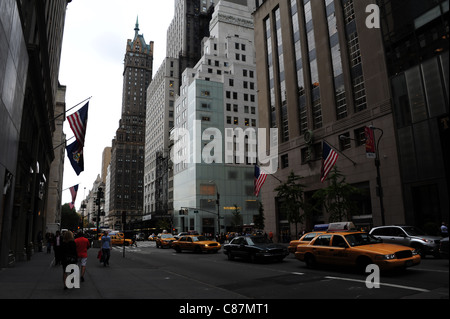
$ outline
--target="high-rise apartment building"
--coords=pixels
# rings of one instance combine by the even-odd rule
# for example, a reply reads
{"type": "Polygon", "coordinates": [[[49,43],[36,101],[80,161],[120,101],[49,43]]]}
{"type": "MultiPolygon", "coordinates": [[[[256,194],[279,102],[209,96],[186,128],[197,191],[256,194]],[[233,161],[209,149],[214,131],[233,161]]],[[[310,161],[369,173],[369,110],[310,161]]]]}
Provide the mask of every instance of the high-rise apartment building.
{"type": "Polygon", "coordinates": [[[123,84],[122,114],[112,147],[109,187],[110,194],[108,223],[110,228],[121,223],[122,214],[126,214],[128,219],[140,219],[143,213],[144,170],[145,140],[145,126],[147,90],[152,78],[153,58],[153,42],[146,43],[143,35],[139,34],[139,24],[136,20],[135,37],[127,41],[126,52],[124,61],[123,84]]]}
{"type": "MultiPolygon", "coordinates": [[[[358,213],[352,218],[356,225],[364,226],[385,223],[405,223],[398,158],[390,91],[381,31],[366,24],[366,7],[375,1],[337,0],[256,0],[255,23],[256,65],[258,77],[258,103],[260,128],[277,128],[279,132],[279,168],[274,176],[269,176],[261,191],[266,215],[266,228],[278,234],[291,231],[291,226],[286,215],[281,209],[281,200],[274,189],[292,172],[303,177],[302,182],[305,186],[305,199],[311,203],[314,192],[326,186],[328,182],[320,182],[323,143],[327,142],[340,153],[336,166],[346,178],[346,182],[356,186],[363,192],[356,200],[358,204],[358,213]],[[378,178],[374,160],[366,157],[364,131],[367,126],[377,127],[374,131],[380,156],[380,178],[378,178]],[[378,186],[377,180],[381,181],[382,189],[378,186]]],[[[306,220],[303,226],[307,231],[314,223],[329,222],[328,215],[324,212],[306,220]]]]}
{"type": "Polygon", "coordinates": [[[195,230],[206,233],[218,233],[232,231],[253,223],[254,216],[258,214],[258,204],[253,185],[254,170],[249,153],[256,151],[246,141],[243,132],[256,132],[258,125],[256,94],[257,94],[253,36],[253,21],[250,9],[245,0],[221,0],[215,6],[210,25],[210,36],[204,39],[201,59],[194,68],[186,68],[183,73],[180,94],[175,103],[174,158],[174,227],[181,231],[195,230]]]}
{"type": "Polygon", "coordinates": [[[173,196],[169,189],[169,180],[172,170],[168,168],[169,162],[170,143],[169,138],[170,131],[174,126],[174,105],[179,85],[178,80],[178,59],[168,57],[162,63],[149,86],[147,94],[146,140],[145,147],[144,197],[144,215],[157,215],[162,216],[172,212],[172,205],[170,200],[173,196]]]}
{"type": "Polygon", "coordinates": [[[174,0],[175,7],[174,12],[174,17],[167,31],[166,57],[177,58],[179,64],[178,68],[179,72],[178,77],[180,79],[182,73],[186,67],[194,67],[202,55],[201,51],[202,47],[201,42],[204,37],[209,36],[209,24],[214,5],[217,0],[174,0]]]}
{"type": "MultiPolygon", "coordinates": [[[[173,174],[169,157],[170,149],[169,132],[174,126],[174,101],[179,92],[181,74],[186,67],[193,67],[201,57],[202,43],[203,38],[209,35],[209,23],[214,2],[210,0],[175,0],[174,17],[167,31],[166,58],[158,70],[148,89],[147,96],[147,114],[144,182],[144,220],[151,220],[155,223],[155,216],[162,217],[171,215],[173,211],[173,174]]],[[[149,226],[148,222],[143,224],[144,227],[149,226]]]]}

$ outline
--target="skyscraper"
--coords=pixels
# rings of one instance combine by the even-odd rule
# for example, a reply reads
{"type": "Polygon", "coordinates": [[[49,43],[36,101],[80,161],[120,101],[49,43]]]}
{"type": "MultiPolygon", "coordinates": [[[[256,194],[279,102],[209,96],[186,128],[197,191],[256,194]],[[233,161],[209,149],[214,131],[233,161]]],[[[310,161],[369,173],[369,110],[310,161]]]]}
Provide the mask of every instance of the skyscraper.
{"type": "Polygon", "coordinates": [[[155,222],[155,216],[162,217],[173,212],[173,191],[169,185],[174,185],[171,180],[173,171],[169,167],[169,132],[174,126],[174,102],[179,92],[180,81],[182,72],[188,67],[194,67],[201,57],[203,38],[209,36],[209,23],[214,4],[214,0],[174,0],[175,11],[173,19],[167,31],[166,58],[157,71],[148,89],[147,103],[146,144],[144,180],[144,209],[145,219],[152,221],[144,223],[148,225],[155,222]]]}
{"type": "MultiPolygon", "coordinates": [[[[255,21],[256,65],[258,77],[258,101],[260,128],[279,128],[279,154],[280,164],[275,176],[283,182],[291,172],[303,177],[302,182],[305,186],[305,200],[314,205],[312,195],[318,190],[327,186],[327,182],[321,183],[320,178],[322,154],[322,146],[325,141],[340,153],[336,166],[346,178],[346,182],[359,188],[363,194],[355,199],[359,208],[353,221],[360,226],[368,226],[382,223],[384,211],[388,212],[385,217],[387,223],[405,223],[402,201],[398,158],[390,91],[382,38],[380,29],[368,27],[366,23],[367,16],[366,7],[375,1],[337,0],[292,0],[287,1],[271,0],[256,2],[255,21]],[[372,125],[383,130],[383,136],[379,145],[381,170],[381,179],[378,178],[374,160],[367,158],[364,145],[364,129],[372,125]]],[[[277,198],[277,192],[273,190],[280,184],[275,178],[268,178],[261,191],[266,215],[266,227],[278,233],[291,230],[288,217],[281,208],[282,198],[277,198]]],[[[315,214],[304,227],[308,228],[315,223],[330,222],[326,211],[321,214],[315,214]]],[[[376,130],[376,141],[380,138],[381,132],[376,130]]]]}
{"type": "Polygon", "coordinates": [[[134,38],[127,41],[126,52],[124,61],[123,84],[122,114],[115,138],[112,143],[112,149],[110,173],[110,195],[108,223],[110,228],[120,222],[121,218],[124,213],[131,219],[135,219],[143,214],[143,186],[145,142],[146,90],[152,79],[153,57],[153,42],[146,43],[143,35],[139,33],[139,23],[137,19],[134,38]]]}
{"type": "Polygon", "coordinates": [[[449,166],[450,156],[449,85],[449,1],[426,1],[412,0],[404,1],[380,0],[381,25],[392,94],[396,133],[398,142],[400,169],[402,177],[403,200],[405,207],[405,218],[408,224],[418,225],[429,233],[435,232],[442,221],[448,222],[450,205],[448,194],[450,186],[450,171],[449,166]]]}
{"type": "Polygon", "coordinates": [[[175,131],[190,134],[173,136],[175,141],[174,154],[174,227],[181,231],[194,230],[207,233],[219,233],[231,231],[242,231],[243,225],[251,225],[258,212],[257,199],[254,195],[254,168],[251,153],[256,151],[246,137],[257,129],[258,123],[256,98],[257,94],[253,36],[253,20],[246,0],[222,0],[217,2],[210,24],[210,36],[203,41],[203,55],[194,68],[186,68],[183,73],[180,94],[175,103],[175,131]]]}

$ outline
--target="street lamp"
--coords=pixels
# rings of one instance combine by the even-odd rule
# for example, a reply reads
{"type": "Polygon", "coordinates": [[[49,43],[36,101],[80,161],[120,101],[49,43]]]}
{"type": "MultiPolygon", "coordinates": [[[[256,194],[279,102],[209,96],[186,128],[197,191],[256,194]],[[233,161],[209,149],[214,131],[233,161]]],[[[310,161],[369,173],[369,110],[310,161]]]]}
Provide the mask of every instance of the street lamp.
{"type": "MultiPolygon", "coordinates": [[[[383,227],[385,224],[385,215],[383,199],[383,191],[381,181],[380,166],[380,162],[379,147],[380,141],[384,133],[382,129],[376,127],[370,126],[368,127],[373,130],[371,131],[378,130],[382,133],[381,134],[377,140],[376,151],[375,164],[377,172],[377,196],[379,197],[380,205],[380,210],[382,222],[383,227]]],[[[373,133],[374,135],[374,140],[375,138],[375,133],[373,133]]]]}
{"type": "MultiPolygon", "coordinates": [[[[375,149],[375,163],[377,174],[377,176],[376,181],[377,179],[376,193],[379,198],[380,204],[380,211],[383,227],[385,224],[385,213],[383,199],[383,191],[381,182],[380,165],[379,147],[380,141],[384,133],[382,129],[373,126],[369,126],[367,127],[373,131],[376,130],[380,130],[381,134],[378,139],[377,142],[375,149]]],[[[352,140],[354,140],[349,137],[344,135],[340,135],[339,138],[341,140],[348,140],[346,139],[352,140]]],[[[373,132],[373,136],[375,140],[375,133],[373,132]]]]}
{"type": "Polygon", "coordinates": [[[216,189],[216,199],[217,209],[218,227],[218,236],[220,233],[220,193],[219,195],[217,184],[213,181],[209,181],[209,182],[214,184],[216,189]]]}

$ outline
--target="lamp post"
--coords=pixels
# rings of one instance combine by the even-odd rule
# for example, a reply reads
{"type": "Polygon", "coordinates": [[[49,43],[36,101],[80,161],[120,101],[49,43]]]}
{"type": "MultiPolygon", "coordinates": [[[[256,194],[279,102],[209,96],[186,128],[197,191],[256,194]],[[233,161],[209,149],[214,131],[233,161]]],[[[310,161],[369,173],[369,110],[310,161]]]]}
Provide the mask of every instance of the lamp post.
{"type": "MultiPolygon", "coordinates": [[[[380,161],[379,148],[380,141],[384,133],[382,129],[376,127],[370,126],[369,128],[373,131],[378,129],[381,133],[379,137],[378,138],[376,146],[376,152],[375,163],[377,174],[377,196],[379,197],[380,205],[380,210],[382,222],[383,227],[385,224],[385,213],[383,199],[383,191],[381,181],[380,167],[381,165],[380,161]]],[[[375,138],[375,132],[373,132],[374,136],[374,140],[375,138]]]]}
{"type": "Polygon", "coordinates": [[[217,233],[219,236],[220,232],[220,195],[218,191],[218,187],[215,181],[210,181],[208,182],[214,184],[216,192],[216,201],[217,209],[218,227],[218,231],[217,233]]]}
{"type": "MultiPolygon", "coordinates": [[[[384,133],[382,129],[372,126],[368,126],[368,128],[372,130],[373,136],[374,141],[375,139],[375,135],[374,130],[378,130],[382,133],[381,134],[378,139],[375,148],[375,163],[377,175],[376,182],[377,180],[376,193],[379,198],[380,204],[380,211],[382,223],[383,227],[385,224],[385,214],[383,198],[383,191],[381,181],[380,167],[381,165],[380,161],[379,148],[380,141],[384,133]]],[[[352,140],[351,138],[343,135],[338,136],[341,140],[345,140],[348,139],[352,140]]],[[[367,141],[367,136],[366,138],[366,143],[367,141]]]]}

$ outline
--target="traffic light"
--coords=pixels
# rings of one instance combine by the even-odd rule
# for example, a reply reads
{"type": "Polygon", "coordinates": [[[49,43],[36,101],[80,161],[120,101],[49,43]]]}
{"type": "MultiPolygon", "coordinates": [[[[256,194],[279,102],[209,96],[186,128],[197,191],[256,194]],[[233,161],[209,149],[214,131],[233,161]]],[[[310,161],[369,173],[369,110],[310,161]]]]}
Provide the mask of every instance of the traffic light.
{"type": "Polygon", "coordinates": [[[102,188],[100,186],[97,191],[97,197],[98,199],[102,199],[104,197],[104,193],[102,188]]]}

